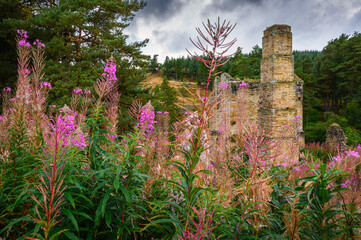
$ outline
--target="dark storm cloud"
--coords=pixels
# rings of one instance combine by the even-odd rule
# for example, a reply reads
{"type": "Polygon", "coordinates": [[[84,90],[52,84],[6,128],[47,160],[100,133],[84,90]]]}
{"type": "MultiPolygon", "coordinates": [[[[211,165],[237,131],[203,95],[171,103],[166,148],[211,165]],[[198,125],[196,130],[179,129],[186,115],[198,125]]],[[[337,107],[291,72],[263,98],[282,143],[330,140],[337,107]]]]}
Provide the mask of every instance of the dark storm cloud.
{"type": "Polygon", "coordinates": [[[170,52],[178,52],[183,51],[185,55],[185,52],[186,54],[185,48],[190,46],[189,36],[186,32],[168,31],[163,31],[153,30],[152,33],[154,40],[158,42],[162,42],[165,48],[170,52]]]}
{"type": "Polygon", "coordinates": [[[287,24],[291,26],[293,35],[293,47],[298,50],[313,49],[321,50],[329,40],[339,37],[342,33],[351,34],[355,31],[361,32],[361,0],[355,0],[279,0],[155,0],[145,0],[148,4],[143,10],[139,11],[127,30],[132,41],[147,38],[151,39],[144,51],[150,54],[160,53],[160,60],[166,56],[176,57],[187,54],[184,49],[194,50],[188,37],[196,38],[195,27],[202,27],[202,23],[208,19],[212,22],[216,22],[218,16],[237,25],[233,32],[231,37],[238,37],[237,46],[241,46],[244,52],[250,52],[257,43],[260,47],[264,29],[274,24],[287,24]]]}
{"type": "Polygon", "coordinates": [[[254,6],[258,6],[262,5],[263,1],[264,0],[212,0],[212,2],[204,6],[204,8],[202,12],[203,15],[207,15],[207,13],[216,11],[225,12],[231,12],[241,7],[248,5],[254,6]]]}
{"type": "Polygon", "coordinates": [[[190,0],[146,0],[147,4],[147,5],[138,15],[138,17],[143,18],[154,18],[158,20],[166,20],[174,16],[184,8],[189,1],[190,0]]]}

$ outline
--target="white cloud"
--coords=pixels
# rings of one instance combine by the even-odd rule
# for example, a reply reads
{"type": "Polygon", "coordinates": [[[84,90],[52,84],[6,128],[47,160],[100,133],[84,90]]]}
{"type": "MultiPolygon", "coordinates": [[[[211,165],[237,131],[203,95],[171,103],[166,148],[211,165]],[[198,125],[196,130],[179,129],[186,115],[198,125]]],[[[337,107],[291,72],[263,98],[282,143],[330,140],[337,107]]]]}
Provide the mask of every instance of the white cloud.
{"type": "Polygon", "coordinates": [[[352,33],[360,30],[359,21],[361,17],[361,1],[357,0],[306,0],[302,1],[294,0],[215,0],[148,0],[148,6],[139,12],[130,26],[125,32],[130,35],[130,41],[139,40],[149,38],[150,42],[143,52],[150,55],[159,54],[159,60],[163,61],[166,56],[177,57],[187,55],[185,48],[194,50],[190,42],[189,37],[194,39],[197,35],[194,27],[201,27],[208,17],[212,22],[216,21],[218,16],[238,24],[230,38],[237,37],[238,41],[235,46],[241,46],[244,52],[249,52],[256,43],[261,47],[262,36],[265,28],[274,24],[287,24],[291,26],[293,34],[294,49],[300,50],[311,49],[322,50],[329,40],[339,37],[343,33],[352,33]]]}

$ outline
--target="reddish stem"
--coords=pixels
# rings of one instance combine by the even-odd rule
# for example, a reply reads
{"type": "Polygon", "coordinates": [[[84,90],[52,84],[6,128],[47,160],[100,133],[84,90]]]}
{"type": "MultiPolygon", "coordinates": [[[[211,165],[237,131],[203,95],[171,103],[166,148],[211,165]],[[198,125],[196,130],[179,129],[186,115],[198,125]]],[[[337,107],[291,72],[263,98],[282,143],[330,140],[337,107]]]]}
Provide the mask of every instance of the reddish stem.
{"type": "MultiPolygon", "coordinates": [[[[51,191],[50,200],[47,214],[47,218],[46,231],[47,233],[49,231],[51,226],[50,225],[51,213],[52,215],[53,209],[54,191],[55,187],[56,169],[57,158],[58,140],[58,130],[59,132],[58,125],[55,132],[55,146],[54,153],[53,164],[51,180],[51,186],[50,184],[51,191]]],[[[46,240],[47,238],[47,234],[46,234],[45,239],[46,240]]]]}

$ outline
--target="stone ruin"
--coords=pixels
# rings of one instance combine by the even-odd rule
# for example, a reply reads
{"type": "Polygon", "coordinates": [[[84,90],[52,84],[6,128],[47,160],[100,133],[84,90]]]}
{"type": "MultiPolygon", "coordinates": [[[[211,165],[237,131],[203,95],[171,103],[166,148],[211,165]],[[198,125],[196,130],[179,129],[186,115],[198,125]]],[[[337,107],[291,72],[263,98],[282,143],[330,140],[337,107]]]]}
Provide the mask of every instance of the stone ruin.
{"type": "Polygon", "coordinates": [[[289,150],[291,144],[302,147],[304,146],[304,136],[302,124],[303,112],[302,106],[303,94],[303,81],[294,74],[294,57],[292,54],[292,38],[291,27],[287,25],[274,25],[265,29],[262,43],[261,80],[246,79],[244,80],[235,80],[230,75],[225,73],[220,76],[215,78],[213,97],[217,98],[222,96],[221,84],[227,84],[231,89],[232,94],[227,97],[222,103],[225,111],[217,116],[211,126],[215,126],[225,119],[230,128],[231,134],[235,132],[236,125],[234,118],[240,107],[237,104],[236,98],[240,83],[245,82],[248,87],[241,90],[245,101],[244,107],[245,119],[249,124],[256,125],[267,132],[271,132],[270,137],[274,137],[283,138],[280,155],[289,150]],[[285,125],[290,126],[295,122],[296,115],[299,123],[296,133],[285,133],[285,125]]]}
{"type": "Polygon", "coordinates": [[[336,123],[334,123],[330,125],[326,132],[326,145],[329,150],[335,153],[341,152],[340,153],[345,151],[347,146],[346,145],[347,139],[345,134],[341,127],[336,123]]]}

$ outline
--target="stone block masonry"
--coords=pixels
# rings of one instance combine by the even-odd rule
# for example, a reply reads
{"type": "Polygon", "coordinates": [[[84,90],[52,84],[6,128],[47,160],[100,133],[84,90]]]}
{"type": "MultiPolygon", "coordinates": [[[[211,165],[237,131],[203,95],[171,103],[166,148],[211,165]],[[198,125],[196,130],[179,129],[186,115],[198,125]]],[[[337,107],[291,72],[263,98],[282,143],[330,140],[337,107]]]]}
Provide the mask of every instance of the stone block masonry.
{"type": "MultiPolygon", "coordinates": [[[[244,95],[244,106],[242,106],[248,124],[256,125],[267,132],[271,132],[269,138],[282,138],[282,149],[279,155],[284,156],[283,151],[287,151],[298,146],[302,148],[304,145],[304,135],[302,129],[302,118],[303,82],[294,73],[294,58],[292,54],[292,34],[290,26],[277,24],[267,28],[264,32],[262,42],[261,79],[257,80],[248,79],[243,81],[247,82],[248,87],[242,90],[244,95]],[[297,132],[287,131],[285,134],[285,126],[294,124],[296,115],[299,123],[297,132]]],[[[235,128],[240,126],[234,125],[237,110],[241,107],[237,101],[237,93],[239,90],[239,85],[242,81],[234,79],[227,74],[223,74],[219,77],[216,77],[214,84],[214,92],[213,97],[217,97],[219,93],[219,85],[226,82],[233,92],[225,101],[225,105],[227,105],[227,112],[230,111],[227,121],[230,121],[231,134],[237,132],[235,128]]],[[[299,154],[293,152],[293,159],[299,154]]],[[[212,125],[220,120],[216,120],[212,125]]]]}

